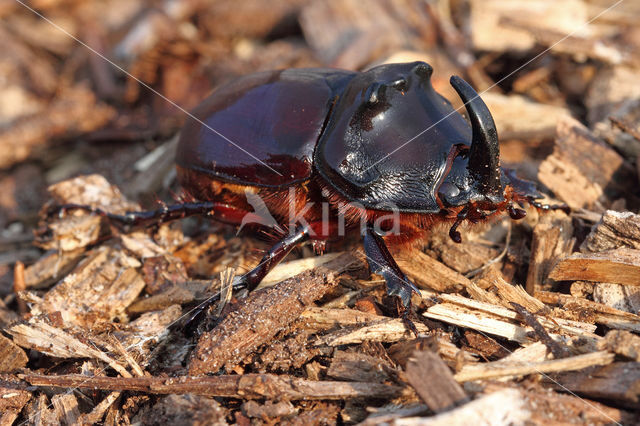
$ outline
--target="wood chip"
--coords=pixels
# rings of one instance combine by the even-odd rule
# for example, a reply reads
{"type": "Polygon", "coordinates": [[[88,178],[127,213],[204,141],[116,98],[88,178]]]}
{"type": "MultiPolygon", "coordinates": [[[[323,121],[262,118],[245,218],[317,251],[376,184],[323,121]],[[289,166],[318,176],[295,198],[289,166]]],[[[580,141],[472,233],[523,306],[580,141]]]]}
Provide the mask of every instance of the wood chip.
{"type": "Polygon", "coordinates": [[[195,376],[217,371],[224,366],[234,366],[249,353],[261,345],[271,340],[276,334],[298,318],[305,308],[338,284],[336,277],[359,260],[351,254],[347,253],[311,271],[306,272],[266,289],[254,292],[239,304],[213,331],[205,333],[201,336],[189,364],[189,373],[195,376]]]}
{"type": "Polygon", "coordinates": [[[590,371],[590,374],[575,372],[564,373],[554,379],[559,383],[562,390],[568,390],[582,396],[598,399],[613,401],[617,404],[632,408],[637,408],[640,400],[640,363],[634,362],[618,362],[590,371]]]}
{"type": "Polygon", "coordinates": [[[467,286],[470,282],[467,278],[426,254],[419,250],[398,250],[398,254],[394,257],[402,271],[417,285],[421,288],[429,288],[441,292],[450,292],[460,290],[462,286],[467,286]]]}
{"type": "Polygon", "coordinates": [[[526,361],[521,363],[502,361],[465,366],[460,372],[455,374],[455,379],[459,382],[464,382],[483,379],[503,377],[518,376],[577,370],[583,369],[588,367],[606,365],[612,363],[615,355],[607,351],[600,351],[556,360],[549,360],[538,362],[534,362],[526,361]]]}
{"type": "Polygon", "coordinates": [[[615,330],[610,330],[605,336],[604,340],[600,344],[600,349],[606,349],[617,354],[633,360],[640,363],[640,337],[627,331],[615,330]]]}
{"type": "Polygon", "coordinates": [[[0,386],[0,425],[4,426],[13,425],[15,421],[25,405],[29,402],[32,397],[31,393],[25,390],[16,389],[0,386]]]}
{"type": "Polygon", "coordinates": [[[435,41],[435,29],[428,14],[418,1],[375,0],[370,2],[367,8],[362,8],[358,0],[329,0],[331,1],[309,3],[302,11],[300,21],[306,39],[316,52],[326,63],[330,63],[339,68],[356,69],[371,62],[378,56],[383,56],[407,45],[412,45],[423,50],[435,41]]]}
{"type": "Polygon", "coordinates": [[[77,338],[66,332],[41,321],[35,321],[28,324],[19,324],[12,327],[7,331],[13,336],[15,343],[26,348],[34,349],[54,357],[63,358],[91,358],[100,360],[106,363],[124,377],[129,377],[131,376],[126,369],[105,353],[97,349],[82,342],[77,338]]]}
{"type": "Polygon", "coordinates": [[[11,373],[21,368],[25,367],[28,361],[28,358],[25,352],[18,346],[9,339],[0,334],[0,373],[11,373]]]}
{"type": "MultiPolygon", "coordinates": [[[[439,297],[445,302],[434,305],[426,310],[424,316],[469,328],[482,332],[506,338],[522,344],[533,342],[530,334],[531,328],[519,325],[520,320],[516,312],[503,307],[476,301],[456,295],[443,294],[439,297]]],[[[586,344],[594,349],[599,337],[594,334],[595,327],[590,324],[556,318],[551,319],[540,318],[541,324],[551,329],[557,328],[563,333],[574,335],[588,344],[586,344]]]]}
{"type": "Polygon", "coordinates": [[[72,425],[76,423],[80,415],[77,399],[73,393],[61,393],[63,394],[54,395],[51,400],[55,414],[62,422],[68,425],[72,425]]]}
{"type": "Polygon", "coordinates": [[[629,191],[629,187],[635,180],[635,173],[632,167],[627,164],[622,157],[595,136],[583,125],[573,118],[564,118],[558,121],[556,141],[553,154],[546,158],[540,165],[538,179],[549,188],[563,201],[572,208],[576,209],[595,206],[597,202],[607,202],[623,196],[629,191]]]}
{"type": "Polygon", "coordinates": [[[329,368],[326,373],[327,377],[339,380],[382,383],[389,380],[396,375],[390,364],[383,361],[379,358],[360,353],[354,352],[336,351],[331,361],[329,368]]]}
{"type": "Polygon", "coordinates": [[[595,253],[614,249],[624,247],[640,249],[640,216],[631,212],[619,212],[611,210],[607,210],[603,214],[599,222],[593,228],[581,246],[581,251],[595,253]]]}
{"type": "Polygon", "coordinates": [[[640,250],[625,248],[621,248],[598,253],[586,254],[576,253],[558,262],[548,277],[558,281],[569,280],[581,280],[608,283],[612,283],[631,286],[636,286],[640,285],[640,250]]]}
{"type": "Polygon", "coordinates": [[[486,92],[481,96],[492,113],[497,127],[500,131],[500,137],[504,139],[518,139],[522,140],[539,139],[551,139],[555,134],[558,120],[571,116],[569,109],[562,107],[533,102],[519,95],[512,95],[508,96],[496,93],[486,92]]]}
{"type": "Polygon", "coordinates": [[[526,287],[527,293],[532,295],[537,291],[549,288],[546,282],[548,276],[556,262],[567,253],[570,253],[575,243],[573,236],[573,228],[571,218],[562,212],[550,212],[542,216],[534,228],[531,246],[531,254],[529,262],[529,267],[527,275],[526,287]]]}
{"type": "Polygon", "coordinates": [[[536,38],[527,31],[502,24],[502,17],[518,17],[538,28],[549,28],[566,34],[581,30],[586,31],[583,27],[588,18],[586,4],[580,0],[570,0],[561,4],[550,0],[535,0],[524,2],[511,2],[507,0],[472,0],[471,5],[471,17],[472,41],[476,49],[502,52],[508,50],[527,51],[535,46],[536,38]]]}
{"type": "Polygon", "coordinates": [[[420,425],[435,426],[461,425],[466,424],[472,419],[475,424],[488,424],[496,426],[507,426],[517,424],[525,424],[532,416],[532,412],[527,405],[522,393],[514,389],[506,389],[483,396],[456,409],[429,418],[419,417],[411,417],[397,420],[392,423],[398,426],[416,426],[420,425]]]}
{"type": "Polygon", "coordinates": [[[402,387],[377,383],[326,381],[313,381],[285,376],[266,374],[252,374],[191,377],[193,376],[168,378],[160,377],[93,377],[74,374],[68,375],[51,376],[32,374],[24,374],[19,377],[34,386],[67,388],[96,389],[118,391],[128,390],[156,394],[189,394],[247,399],[330,400],[338,400],[350,398],[387,398],[399,395],[402,391],[402,387]]]}
{"type": "Polygon", "coordinates": [[[110,320],[125,312],[127,307],[136,299],[145,286],[144,281],[136,269],[140,264],[138,260],[115,248],[103,247],[92,253],[74,269],[73,273],[47,292],[42,302],[32,309],[32,314],[61,312],[64,322],[86,327],[92,326],[99,319],[110,320]]]}
{"type": "Polygon", "coordinates": [[[436,413],[440,413],[451,409],[468,401],[468,397],[464,391],[454,379],[453,375],[446,364],[435,353],[428,351],[418,351],[413,354],[406,367],[407,379],[412,386],[431,410],[436,413]]]}

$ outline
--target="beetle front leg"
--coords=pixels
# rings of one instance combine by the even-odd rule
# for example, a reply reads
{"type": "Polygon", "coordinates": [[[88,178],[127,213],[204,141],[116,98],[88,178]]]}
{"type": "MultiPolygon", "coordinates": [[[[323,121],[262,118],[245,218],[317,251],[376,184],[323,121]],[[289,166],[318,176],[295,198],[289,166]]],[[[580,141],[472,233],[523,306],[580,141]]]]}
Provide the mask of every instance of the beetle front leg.
{"type": "MultiPolygon", "coordinates": [[[[401,270],[390,253],[382,237],[378,235],[371,225],[367,225],[363,232],[364,234],[364,239],[363,243],[369,266],[370,272],[376,274],[381,275],[385,280],[388,294],[396,297],[400,300],[403,310],[403,316],[406,321],[410,312],[412,292],[420,294],[418,289],[406,276],[401,270]]],[[[409,325],[416,334],[415,328],[412,323],[408,321],[409,325]]]]}

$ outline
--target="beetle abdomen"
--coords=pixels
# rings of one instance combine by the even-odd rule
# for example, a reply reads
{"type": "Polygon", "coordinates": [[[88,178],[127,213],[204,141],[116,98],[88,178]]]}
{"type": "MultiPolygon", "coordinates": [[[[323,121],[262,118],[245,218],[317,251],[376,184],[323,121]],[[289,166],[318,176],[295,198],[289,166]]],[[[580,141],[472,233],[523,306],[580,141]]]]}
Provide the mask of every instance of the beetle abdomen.
{"type": "Polygon", "coordinates": [[[245,76],[217,90],[194,111],[194,115],[205,124],[190,118],[183,128],[177,152],[177,164],[186,169],[196,170],[238,184],[268,187],[281,187],[308,179],[311,175],[313,150],[323,127],[335,94],[355,73],[326,69],[295,69],[291,70],[264,72],[245,76]]]}

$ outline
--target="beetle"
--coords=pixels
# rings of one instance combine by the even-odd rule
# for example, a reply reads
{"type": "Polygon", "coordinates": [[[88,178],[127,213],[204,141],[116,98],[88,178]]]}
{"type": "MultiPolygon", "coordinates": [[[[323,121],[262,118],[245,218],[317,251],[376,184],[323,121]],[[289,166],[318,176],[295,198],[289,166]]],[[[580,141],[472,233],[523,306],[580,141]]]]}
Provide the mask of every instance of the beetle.
{"type": "MultiPolygon", "coordinates": [[[[243,225],[246,221],[260,223],[248,195],[259,197],[275,220],[275,229],[289,229],[265,255],[258,266],[235,279],[234,286],[254,289],[269,271],[295,247],[310,239],[318,249],[327,241],[341,237],[339,220],[343,218],[345,232],[360,232],[371,272],[384,276],[388,294],[397,297],[405,313],[410,311],[411,295],[419,290],[408,280],[391,255],[386,244],[403,244],[423,238],[435,224],[450,224],[449,236],[456,242],[462,241],[457,227],[464,221],[475,223],[506,212],[515,220],[526,215],[517,205],[527,202],[539,208],[554,208],[536,203],[540,195],[532,183],[517,178],[513,172],[500,166],[498,135],[491,113],[475,90],[460,77],[452,76],[450,82],[465,104],[468,122],[431,86],[432,67],[423,62],[380,65],[364,72],[310,68],[261,72],[242,77],[218,89],[198,106],[183,127],[177,147],[176,163],[178,180],[193,202],[178,204],[153,211],[114,215],[98,209],[83,207],[128,227],[137,227],[202,213],[228,223],[243,225]],[[399,232],[384,236],[390,211],[397,213],[399,232]],[[286,222],[292,209],[301,213],[294,224],[286,222]]],[[[65,209],[81,206],[61,206],[65,209]]]]}

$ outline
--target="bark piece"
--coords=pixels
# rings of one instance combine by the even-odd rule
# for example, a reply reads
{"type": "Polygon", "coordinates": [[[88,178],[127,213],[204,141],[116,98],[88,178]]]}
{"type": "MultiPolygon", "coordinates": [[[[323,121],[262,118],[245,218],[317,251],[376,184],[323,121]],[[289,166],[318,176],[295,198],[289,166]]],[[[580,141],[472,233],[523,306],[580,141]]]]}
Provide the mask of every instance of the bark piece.
{"type": "Polygon", "coordinates": [[[72,273],[45,294],[42,302],[33,307],[32,314],[61,312],[63,321],[85,327],[89,327],[99,320],[110,320],[125,312],[127,307],[136,299],[145,286],[144,281],[136,269],[140,264],[137,259],[128,256],[120,249],[108,247],[101,247],[92,253],[76,267],[72,273]]]}
{"type": "MultiPolygon", "coordinates": [[[[273,341],[265,347],[264,351],[258,357],[259,364],[255,360],[253,364],[256,372],[277,371],[287,371],[300,368],[313,358],[319,355],[330,356],[333,349],[322,345],[310,345],[310,339],[313,339],[313,334],[305,330],[296,332],[283,340],[273,341]]],[[[284,335],[289,334],[287,329],[279,334],[284,335]]],[[[248,358],[254,358],[253,354],[249,354],[248,358]]]]}
{"type": "Polygon", "coordinates": [[[637,123],[640,123],[640,100],[636,97],[623,101],[619,107],[614,110],[603,120],[597,123],[593,126],[595,134],[617,149],[627,158],[637,158],[640,154],[640,128],[637,123]]]}
{"type": "MultiPolygon", "coordinates": [[[[517,313],[503,307],[476,301],[455,295],[444,294],[440,296],[443,302],[428,308],[423,315],[427,317],[509,339],[522,344],[532,342],[531,328],[520,325],[521,320],[517,313]]],[[[594,349],[599,337],[594,334],[595,327],[590,324],[574,321],[565,320],[558,318],[546,318],[542,317],[538,320],[547,328],[554,329],[563,334],[576,337],[576,344],[585,344],[594,349]]]]}
{"type": "Polygon", "coordinates": [[[188,394],[184,395],[169,395],[162,398],[138,417],[141,425],[153,425],[164,424],[183,425],[187,424],[192,425],[227,425],[226,416],[226,412],[216,400],[206,397],[197,395],[188,394]]]}
{"type": "Polygon", "coordinates": [[[15,421],[25,405],[28,403],[32,396],[31,393],[25,390],[15,389],[8,387],[0,387],[0,425],[7,426],[14,424],[15,421]]]}
{"type": "Polygon", "coordinates": [[[106,363],[123,376],[126,377],[130,376],[126,369],[105,353],[91,346],[82,342],[73,335],[62,330],[40,321],[35,321],[28,324],[22,324],[16,325],[7,330],[13,337],[15,342],[20,346],[34,349],[54,357],[63,358],[89,358],[101,360],[106,363]]]}
{"type": "Polygon", "coordinates": [[[46,254],[33,264],[25,269],[25,283],[27,288],[44,288],[54,283],[68,274],[77,264],[81,260],[83,249],[69,251],[64,251],[52,250],[46,254]]]}
{"type": "Polygon", "coordinates": [[[24,374],[18,376],[34,386],[66,388],[98,389],[102,390],[123,391],[127,390],[155,394],[192,394],[206,396],[216,396],[242,399],[303,400],[339,400],[349,398],[392,398],[402,393],[402,387],[375,383],[327,381],[313,381],[286,376],[280,376],[268,374],[255,374],[208,376],[197,377],[187,376],[169,378],[163,377],[110,377],[88,376],[76,374],[51,376],[32,374],[24,374]]]}
{"type": "Polygon", "coordinates": [[[469,279],[419,250],[404,250],[394,253],[394,257],[400,268],[415,284],[422,288],[429,288],[441,292],[448,292],[459,291],[463,286],[467,286],[470,282],[469,279]]]}
{"type": "Polygon", "coordinates": [[[508,96],[496,93],[485,92],[482,97],[491,112],[497,126],[500,130],[500,137],[504,139],[518,139],[522,140],[539,139],[550,139],[554,137],[558,120],[563,118],[567,118],[571,116],[569,109],[564,107],[544,104],[533,102],[521,96],[515,95],[508,96]]]}
{"type": "Polygon", "coordinates": [[[582,0],[571,0],[561,4],[550,0],[536,0],[524,2],[512,2],[508,0],[472,0],[471,5],[471,38],[475,49],[492,51],[501,53],[507,50],[526,51],[533,48],[536,43],[535,37],[528,31],[507,26],[502,23],[503,18],[519,17],[537,28],[555,30],[566,34],[579,30],[584,31],[583,25],[588,19],[588,9],[582,0]]]}
{"type": "Polygon", "coordinates": [[[461,274],[466,274],[487,264],[487,262],[499,255],[499,250],[472,239],[478,235],[470,236],[474,229],[464,223],[460,229],[461,233],[465,236],[461,244],[453,242],[446,231],[435,233],[429,239],[428,253],[435,258],[441,259],[442,263],[448,267],[461,274]]]}
{"type": "Polygon", "coordinates": [[[457,381],[462,382],[485,379],[502,377],[521,376],[531,374],[540,374],[544,373],[580,370],[588,367],[606,365],[612,363],[615,355],[607,351],[600,351],[556,360],[548,360],[536,362],[527,361],[521,362],[497,361],[489,363],[480,363],[463,367],[461,371],[454,376],[457,381]]]}
{"type": "Polygon", "coordinates": [[[370,1],[365,8],[358,0],[329,0],[320,2],[312,2],[303,8],[300,18],[300,23],[306,40],[324,62],[339,68],[357,69],[379,57],[383,57],[403,47],[410,46],[418,50],[425,50],[436,41],[436,28],[424,7],[418,1],[376,0],[370,1]]]}
{"type": "Polygon", "coordinates": [[[31,157],[37,151],[42,151],[52,138],[67,138],[98,129],[108,123],[115,116],[115,111],[110,107],[97,101],[95,95],[88,89],[82,85],[77,85],[62,90],[45,109],[43,113],[28,117],[23,117],[4,129],[0,133],[0,168],[5,168],[31,157]]]}
{"type": "Polygon", "coordinates": [[[584,254],[578,253],[570,256],[560,261],[551,272],[549,277],[557,281],[570,280],[575,281],[580,280],[636,286],[640,285],[640,250],[625,248],[620,248],[598,253],[584,254]]]}
{"type": "Polygon", "coordinates": [[[21,368],[25,367],[28,361],[28,358],[25,352],[18,346],[9,339],[0,334],[0,373],[11,373],[21,368]]]}
{"type": "Polygon", "coordinates": [[[431,417],[411,417],[402,419],[402,425],[409,426],[416,426],[420,425],[433,426],[463,425],[468,424],[472,420],[476,424],[484,424],[498,426],[507,426],[517,424],[526,424],[532,417],[532,411],[527,405],[522,392],[514,389],[504,389],[481,397],[453,410],[431,417]]]}
{"type": "Polygon", "coordinates": [[[619,66],[601,67],[591,82],[585,97],[585,102],[588,109],[587,119],[591,126],[606,119],[626,103],[640,98],[640,89],[637,84],[637,71],[635,67],[631,66],[619,66]]]}
{"type": "Polygon", "coordinates": [[[270,420],[273,421],[278,420],[283,417],[289,417],[296,414],[297,410],[289,401],[283,401],[276,403],[267,400],[263,405],[253,400],[245,402],[242,406],[242,411],[248,418],[257,418],[266,421],[270,420]]]}
{"type": "Polygon", "coordinates": [[[202,335],[189,363],[189,374],[200,375],[217,371],[224,366],[229,367],[235,365],[260,345],[270,341],[276,334],[298,318],[305,308],[338,284],[337,276],[358,261],[352,254],[345,254],[320,267],[303,273],[282,282],[273,287],[255,292],[239,303],[235,310],[228,315],[215,329],[202,335]]]}
{"type": "MultiPolygon", "coordinates": [[[[630,212],[618,212],[610,210],[604,213],[599,221],[594,227],[581,246],[580,251],[587,254],[625,248],[640,249],[640,217],[630,212]]],[[[593,285],[593,300],[625,311],[636,313],[640,310],[640,287],[628,287],[608,282],[593,285]]]]}
{"type": "Polygon", "coordinates": [[[561,212],[551,212],[548,214],[542,215],[538,224],[534,227],[531,248],[531,253],[527,275],[526,288],[527,292],[532,295],[538,291],[549,287],[545,285],[549,274],[557,261],[567,253],[570,253],[575,242],[573,235],[573,228],[570,217],[561,212]]]}
{"type": "Polygon", "coordinates": [[[598,201],[606,203],[626,195],[633,188],[632,183],[636,181],[635,173],[632,167],[626,163],[622,157],[595,136],[585,127],[574,118],[562,118],[558,123],[556,141],[553,153],[542,162],[539,169],[538,177],[541,182],[553,191],[558,197],[572,208],[577,209],[585,207],[589,208],[595,206],[598,201]]]}
{"type": "Polygon", "coordinates": [[[421,398],[433,412],[438,413],[449,410],[468,401],[468,398],[465,392],[455,380],[449,368],[435,353],[428,351],[419,351],[414,353],[412,357],[407,364],[407,378],[409,382],[421,398]]]}
{"type": "Polygon", "coordinates": [[[615,401],[616,405],[621,405],[637,409],[640,398],[640,363],[634,362],[617,362],[594,370],[587,374],[583,372],[577,372],[565,373],[555,378],[563,389],[591,398],[615,401]]]}
{"type": "Polygon", "coordinates": [[[640,216],[631,212],[619,212],[611,210],[605,211],[600,220],[593,228],[579,249],[584,253],[588,252],[593,253],[605,251],[623,247],[640,249],[640,216]]]}
{"type": "Polygon", "coordinates": [[[362,382],[370,382],[381,383],[391,379],[395,376],[393,369],[389,364],[382,359],[356,352],[337,351],[332,359],[331,363],[327,371],[326,376],[339,380],[362,382]]]}
{"type": "Polygon", "coordinates": [[[640,362],[640,337],[627,331],[615,330],[610,330],[605,336],[604,341],[599,345],[603,349],[607,349],[615,353],[631,359],[637,362],[640,362]]]}
{"type": "Polygon", "coordinates": [[[62,423],[69,425],[75,424],[80,415],[77,398],[71,393],[64,393],[62,394],[54,395],[51,400],[55,414],[62,423]]]}

